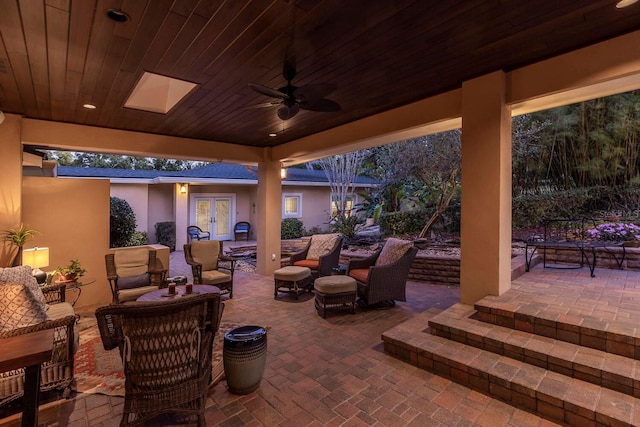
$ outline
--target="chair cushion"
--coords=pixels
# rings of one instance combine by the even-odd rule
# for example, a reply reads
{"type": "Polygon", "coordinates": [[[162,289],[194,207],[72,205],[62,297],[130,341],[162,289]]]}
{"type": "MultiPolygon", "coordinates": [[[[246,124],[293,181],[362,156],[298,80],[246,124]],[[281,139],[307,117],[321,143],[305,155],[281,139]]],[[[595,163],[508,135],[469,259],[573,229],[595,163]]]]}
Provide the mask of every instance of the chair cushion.
{"type": "Polygon", "coordinates": [[[355,279],[359,282],[363,283],[367,283],[369,271],[369,268],[366,268],[362,269],[354,269],[349,271],[349,276],[355,279]]]}
{"type": "Polygon", "coordinates": [[[356,292],[357,287],[356,280],[351,277],[343,275],[336,275],[334,276],[326,276],[316,279],[314,283],[314,289],[325,294],[332,294],[348,292],[356,292]]]}
{"type": "Polygon", "coordinates": [[[139,275],[135,276],[123,277],[118,277],[118,289],[122,290],[123,289],[129,289],[136,288],[144,286],[148,286],[150,283],[150,277],[148,273],[146,273],[139,275]]]}
{"type": "Polygon", "coordinates": [[[138,276],[149,271],[149,250],[146,248],[134,248],[136,249],[115,250],[114,259],[116,267],[116,272],[119,277],[123,277],[138,276]]]}
{"type": "Polygon", "coordinates": [[[296,266],[287,266],[282,268],[281,268],[274,271],[274,278],[278,280],[289,281],[298,281],[306,278],[310,276],[311,272],[309,268],[302,267],[296,266]]]}
{"type": "Polygon", "coordinates": [[[320,256],[324,255],[331,251],[340,235],[336,234],[319,234],[312,236],[311,241],[307,255],[306,259],[314,260],[318,260],[320,256]]]}
{"type": "Polygon", "coordinates": [[[4,283],[0,285],[0,331],[6,331],[11,330],[40,323],[49,320],[49,317],[46,308],[46,304],[41,304],[35,299],[31,290],[26,286],[22,284],[10,283],[4,283]]]}
{"type": "Polygon", "coordinates": [[[231,281],[231,275],[217,270],[211,270],[207,271],[202,271],[202,284],[211,285],[226,283],[231,281]]]}
{"type": "Polygon", "coordinates": [[[386,265],[391,264],[397,261],[413,246],[413,242],[394,238],[389,238],[383,247],[383,248],[375,263],[376,266],[386,265]]]}
{"type": "Polygon", "coordinates": [[[303,267],[310,268],[308,269],[314,270],[318,270],[319,266],[319,260],[305,259],[306,260],[301,260],[294,262],[294,266],[303,267]]]}
{"type": "Polygon", "coordinates": [[[202,271],[216,270],[218,260],[220,245],[219,241],[215,240],[208,240],[206,241],[196,241],[191,244],[191,253],[195,262],[202,264],[202,271]]]}

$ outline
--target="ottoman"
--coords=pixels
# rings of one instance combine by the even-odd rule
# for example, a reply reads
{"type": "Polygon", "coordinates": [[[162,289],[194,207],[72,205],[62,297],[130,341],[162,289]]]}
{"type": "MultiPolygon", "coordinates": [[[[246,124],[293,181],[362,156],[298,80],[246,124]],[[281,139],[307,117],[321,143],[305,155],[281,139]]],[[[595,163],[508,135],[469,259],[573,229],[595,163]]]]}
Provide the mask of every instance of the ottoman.
{"type": "Polygon", "coordinates": [[[321,277],[315,280],[314,286],[315,296],[315,307],[319,315],[326,319],[327,310],[342,310],[346,309],[351,311],[351,313],[355,313],[356,294],[357,288],[356,280],[349,276],[335,275],[321,277]]]}
{"type": "Polygon", "coordinates": [[[279,291],[283,291],[282,288],[286,288],[285,292],[294,292],[296,300],[299,294],[305,291],[311,291],[312,285],[311,271],[308,267],[287,266],[274,271],[274,279],[275,283],[274,298],[276,298],[279,291]]]}

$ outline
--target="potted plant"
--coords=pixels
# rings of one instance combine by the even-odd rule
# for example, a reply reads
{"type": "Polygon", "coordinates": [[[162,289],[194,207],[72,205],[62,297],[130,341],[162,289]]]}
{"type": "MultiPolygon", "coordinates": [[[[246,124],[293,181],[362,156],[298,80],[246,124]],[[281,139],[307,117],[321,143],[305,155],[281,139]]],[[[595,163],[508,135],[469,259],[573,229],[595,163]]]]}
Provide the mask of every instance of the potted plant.
{"type": "Polygon", "coordinates": [[[23,224],[17,229],[12,229],[4,230],[2,234],[2,240],[10,243],[17,246],[18,250],[16,255],[13,261],[12,266],[17,266],[21,265],[22,259],[22,250],[24,245],[29,238],[33,238],[38,232],[35,230],[26,228],[23,224]]]}
{"type": "Polygon", "coordinates": [[[81,265],[78,260],[71,260],[67,266],[63,267],[59,267],[53,272],[60,275],[61,279],[64,281],[72,282],[77,280],[77,278],[82,276],[86,271],[81,265]]]}

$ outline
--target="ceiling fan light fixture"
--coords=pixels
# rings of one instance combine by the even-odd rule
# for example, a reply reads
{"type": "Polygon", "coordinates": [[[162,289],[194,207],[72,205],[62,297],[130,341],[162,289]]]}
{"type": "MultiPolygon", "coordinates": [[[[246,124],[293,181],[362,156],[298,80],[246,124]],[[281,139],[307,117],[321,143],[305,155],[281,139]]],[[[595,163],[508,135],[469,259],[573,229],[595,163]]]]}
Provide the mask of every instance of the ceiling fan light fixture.
{"type": "Polygon", "coordinates": [[[278,117],[282,120],[288,120],[292,118],[299,112],[300,108],[297,104],[295,104],[291,106],[284,105],[280,107],[277,111],[277,113],[278,117]]]}

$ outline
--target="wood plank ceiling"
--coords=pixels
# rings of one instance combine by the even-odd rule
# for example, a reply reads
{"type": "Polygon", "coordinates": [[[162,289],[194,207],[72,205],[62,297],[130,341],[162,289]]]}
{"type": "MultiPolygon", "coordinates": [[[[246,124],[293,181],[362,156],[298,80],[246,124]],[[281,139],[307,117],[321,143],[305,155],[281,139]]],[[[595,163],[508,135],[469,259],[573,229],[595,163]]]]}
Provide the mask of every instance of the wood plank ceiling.
{"type": "Polygon", "coordinates": [[[0,21],[0,110],[32,118],[185,137],[262,147],[283,143],[455,88],[468,79],[501,69],[509,70],[629,32],[640,29],[640,2],[625,9],[615,9],[615,0],[347,0],[3,0],[0,21]],[[298,86],[314,83],[334,83],[339,88],[328,97],[341,105],[341,112],[301,112],[285,123],[276,116],[277,107],[247,108],[273,100],[248,88],[251,82],[274,88],[284,87],[283,64],[286,58],[295,58],[297,73],[293,83],[298,86]],[[144,71],[198,83],[197,89],[166,115],[124,108],[123,104],[144,71]],[[116,23],[105,16],[108,9],[120,9],[131,17],[127,23],[116,23]],[[97,105],[94,111],[81,107],[85,102],[97,105]],[[274,138],[266,136],[273,131],[280,134],[274,138]]]}

